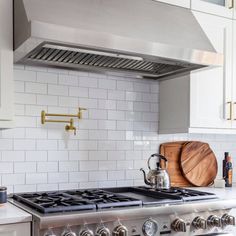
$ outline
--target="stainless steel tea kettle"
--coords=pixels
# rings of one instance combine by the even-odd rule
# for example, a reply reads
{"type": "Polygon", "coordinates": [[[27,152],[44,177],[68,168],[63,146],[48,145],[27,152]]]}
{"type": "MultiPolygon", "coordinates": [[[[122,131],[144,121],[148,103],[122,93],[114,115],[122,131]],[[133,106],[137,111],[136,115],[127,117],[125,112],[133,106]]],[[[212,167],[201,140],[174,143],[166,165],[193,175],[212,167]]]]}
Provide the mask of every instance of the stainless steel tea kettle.
{"type": "Polygon", "coordinates": [[[170,184],[170,178],[168,173],[166,169],[167,169],[167,159],[162,155],[155,153],[157,154],[152,154],[149,158],[147,163],[148,165],[149,171],[147,175],[146,174],[143,168],[140,169],[140,171],[142,171],[144,175],[144,180],[145,184],[150,185],[152,188],[157,189],[168,189],[171,187],[170,184]],[[157,157],[158,159],[156,163],[156,167],[155,169],[151,169],[150,165],[150,161],[153,157],[157,157]],[[160,166],[160,162],[162,159],[165,163],[165,169],[162,169],[160,166]]]}

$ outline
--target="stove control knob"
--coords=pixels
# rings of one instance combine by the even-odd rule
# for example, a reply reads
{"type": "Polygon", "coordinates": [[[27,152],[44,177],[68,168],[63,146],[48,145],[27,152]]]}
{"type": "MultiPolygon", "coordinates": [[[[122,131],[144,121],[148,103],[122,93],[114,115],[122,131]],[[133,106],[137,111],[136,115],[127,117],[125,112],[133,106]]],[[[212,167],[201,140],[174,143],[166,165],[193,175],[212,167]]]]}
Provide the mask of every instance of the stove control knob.
{"type": "Polygon", "coordinates": [[[221,227],[221,218],[217,216],[213,215],[212,215],[208,217],[207,221],[207,225],[210,227],[221,227]]]}
{"type": "Polygon", "coordinates": [[[52,229],[50,229],[43,235],[46,236],[57,236],[53,233],[52,229]]]}
{"type": "Polygon", "coordinates": [[[176,232],[184,232],[188,231],[186,229],[186,224],[184,220],[180,219],[176,219],[172,222],[171,226],[172,230],[174,230],[176,232]]]}
{"type": "Polygon", "coordinates": [[[124,225],[120,224],[121,225],[116,226],[113,231],[113,233],[112,231],[113,236],[128,236],[128,230],[124,225]]]}
{"type": "Polygon", "coordinates": [[[60,235],[63,236],[76,236],[76,233],[71,230],[70,226],[67,226],[64,230],[62,234],[60,235]]]}
{"type": "Polygon", "coordinates": [[[80,236],[94,236],[94,234],[92,230],[88,229],[84,229],[80,232],[80,236]]]}
{"type": "Polygon", "coordinates": [[[101,226],[97,228],[96,233],[95,235],[98,236],[110,236],[110,231],[107,227],[103,226],[101,226]]]}
{"type": "Polygon", "coordinates": [[[223,226],[231,225],[235,225],[235,217],[227,214],[224,214],[221,218],[221,222],[223,226]]]}
{"type": "Polygon", "coordinates": [[[197,218],[196,216],[192,222],[192,226],[196,229],[206,229],[207,227],[207,221],[203,218],[199,216],[197,218]]]}

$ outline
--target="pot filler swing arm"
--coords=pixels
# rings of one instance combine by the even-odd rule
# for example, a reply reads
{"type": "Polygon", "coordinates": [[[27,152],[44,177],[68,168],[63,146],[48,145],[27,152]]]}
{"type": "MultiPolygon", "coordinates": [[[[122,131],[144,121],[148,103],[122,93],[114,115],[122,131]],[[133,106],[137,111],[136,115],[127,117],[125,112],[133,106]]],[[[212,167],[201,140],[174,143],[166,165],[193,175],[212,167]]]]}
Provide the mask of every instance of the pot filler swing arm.
{"type": "Polygon", "coordinates": [[[45,124],[46,122],[57,123],[67,123],[66,127],[65,125],[65,130],[68,131],[74,131],[74,135],[76,135],[76,128],[74,124],[74,118],[82,119],[82,111],[84,111],[88,109],[79,107],[78,112],[77,114],[61,114],[47,113],[43,110],[41,113],[41,124],[45,124]],[[49,119],[45,118],[48,117],[68,117],[71,119],[67,120],[65,120],[49,119]]]}

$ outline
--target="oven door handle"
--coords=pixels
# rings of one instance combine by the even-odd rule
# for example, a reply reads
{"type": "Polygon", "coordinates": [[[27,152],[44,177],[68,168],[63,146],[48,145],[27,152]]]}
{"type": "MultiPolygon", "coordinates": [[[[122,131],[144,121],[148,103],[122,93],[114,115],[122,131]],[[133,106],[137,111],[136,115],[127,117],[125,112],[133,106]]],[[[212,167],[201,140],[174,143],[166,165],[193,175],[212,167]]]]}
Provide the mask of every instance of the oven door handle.
{"type": "Polygon", "coordinates": [[[223,233],[225,232],[219,233],[220,232],[216,233],[212,233],[206,234],[194,235],[197,236],[235,236],[233,234],[229,233],[223,233]]]}

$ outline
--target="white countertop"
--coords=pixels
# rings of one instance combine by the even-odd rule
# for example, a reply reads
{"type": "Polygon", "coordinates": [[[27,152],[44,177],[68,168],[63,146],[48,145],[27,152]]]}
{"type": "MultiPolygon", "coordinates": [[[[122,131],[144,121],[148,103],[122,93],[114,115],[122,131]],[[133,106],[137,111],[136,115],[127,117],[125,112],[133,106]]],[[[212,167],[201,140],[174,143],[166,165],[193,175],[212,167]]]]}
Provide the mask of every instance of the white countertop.
{"type": "Polygon", "coordinates": [[[232,185],[234,186],[232,187],[223,188],[207,187],[202,187],[190,188],[192,189],[202,191],[215,193],[219,198],[224,199],[236,199],[236,183],[232,185]]]}
{"type": "Polygon", "coordinates": [[[12,203],[7,203],[3,205],[0,205],[0,225],[3,224],[19,223],[32,221],[32,216],[28,213],[11,204],[12,203]]]}

